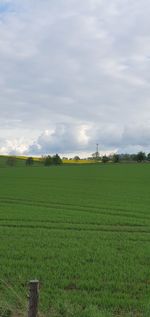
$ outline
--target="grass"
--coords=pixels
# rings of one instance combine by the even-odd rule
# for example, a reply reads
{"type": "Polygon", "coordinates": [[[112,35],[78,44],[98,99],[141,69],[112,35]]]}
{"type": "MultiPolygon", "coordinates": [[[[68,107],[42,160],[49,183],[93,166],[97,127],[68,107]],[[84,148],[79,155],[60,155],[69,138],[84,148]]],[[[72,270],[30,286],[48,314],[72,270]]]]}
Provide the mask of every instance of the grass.
{"type": "Polygon", "coordinates": [[[25,314],[27,309],[27,284],[29,280],[36,278],[40,280],[40,308],[41,316],[63,317],[108,317],[112,316],[127,317],[148,317],[150,313],[150,182],[150,164],[101,164],[93,165],[51,167],[47,168],[43,167],[34,168],[26,167],[0,168],[0,175],[0,301],[0,316],[7,317],[11,311],[25,314]]]}

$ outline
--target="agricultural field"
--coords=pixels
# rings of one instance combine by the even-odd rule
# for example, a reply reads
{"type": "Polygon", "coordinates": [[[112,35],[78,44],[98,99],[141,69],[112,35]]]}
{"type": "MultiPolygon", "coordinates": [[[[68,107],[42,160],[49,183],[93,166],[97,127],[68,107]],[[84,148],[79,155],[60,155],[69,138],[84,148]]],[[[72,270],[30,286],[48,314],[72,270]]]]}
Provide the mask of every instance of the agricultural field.
{"type": "Polygon", "coordinates": [[[150,317],[150,164],[98,164],[69,166],[65,164],[61,166],[45,167],[0,167],[0,303],[0,316],[7,317],[12,312],[13,317],[26,316],[27,308],[27,289],[28,281],[35,278],[40,280],[40,316],[53,317],[110,317],[114,316],[123,317],[150,317]]]}

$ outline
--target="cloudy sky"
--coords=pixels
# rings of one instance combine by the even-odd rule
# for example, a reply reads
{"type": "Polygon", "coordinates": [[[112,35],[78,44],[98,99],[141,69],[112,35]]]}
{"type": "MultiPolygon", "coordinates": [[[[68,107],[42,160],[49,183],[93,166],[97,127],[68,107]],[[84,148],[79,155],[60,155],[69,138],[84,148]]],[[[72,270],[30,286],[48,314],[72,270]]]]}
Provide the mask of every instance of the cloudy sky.
{"type": "Polygon", "coordinates": [[[150,0],[38,0],[0,0],[0,154],[10,153],[39,155],[48,153],[77,154],[93,153],[98,142],[100,151],[104,152],[108,151],[129,152],[136,152],[140,150],[150,152],[150,21],[150,0]]]}

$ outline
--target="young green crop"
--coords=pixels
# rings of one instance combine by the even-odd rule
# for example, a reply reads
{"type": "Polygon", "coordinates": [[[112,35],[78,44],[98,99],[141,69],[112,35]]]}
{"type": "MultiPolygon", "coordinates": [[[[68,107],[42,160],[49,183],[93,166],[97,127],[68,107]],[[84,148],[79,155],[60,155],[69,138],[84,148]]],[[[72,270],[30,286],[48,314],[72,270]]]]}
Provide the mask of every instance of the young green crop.
{"type": "Polygon", "coordinates": [[[145,164],[100,164],[100,165],[44,167],[32,168],[23,167],[0,168],[0,266],[0,305],[2,310],[26,313],[27,296],[27,284],[30,279],[40,279],[40,310],[45,316],[86,317],[133,316],[149,316],[150,308],[150,203],[150,166],[145,164]]]}

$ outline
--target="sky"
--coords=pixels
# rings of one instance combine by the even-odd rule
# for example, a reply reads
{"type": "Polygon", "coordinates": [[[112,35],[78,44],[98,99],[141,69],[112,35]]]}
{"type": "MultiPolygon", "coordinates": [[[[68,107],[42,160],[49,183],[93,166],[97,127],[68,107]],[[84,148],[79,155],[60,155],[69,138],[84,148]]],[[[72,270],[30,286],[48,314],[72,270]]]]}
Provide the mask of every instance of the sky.
{"type": "Polygon", "coordinates": [[[98,142],[100,153],[134,153],[141,151],[150,152],[150,21],[150,4],[149,0],[47,0],[0,0],[0,154],[35,155],[53,154],[86,156],[95,151],[98,142]]]}

